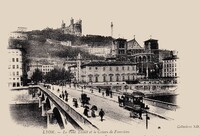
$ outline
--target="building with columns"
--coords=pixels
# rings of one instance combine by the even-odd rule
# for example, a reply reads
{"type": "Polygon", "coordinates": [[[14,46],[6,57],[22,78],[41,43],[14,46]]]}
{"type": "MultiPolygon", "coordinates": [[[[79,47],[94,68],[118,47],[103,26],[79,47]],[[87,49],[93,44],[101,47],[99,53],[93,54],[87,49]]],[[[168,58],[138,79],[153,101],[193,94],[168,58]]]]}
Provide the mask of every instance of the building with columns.
{"type": "Polygon", "coordinates": [[[119,61],[115,61],[111,62],[107,61],[100,61],[96,62],[92,62],[85,64],[81,65],[81,75],[80,80],[81,82],[94,83],[107,83],[118,82],[131,81],[137,78],[136,69],[136,64],[131,62],[129,62],[123,61],[125,62],[119,61]]]}

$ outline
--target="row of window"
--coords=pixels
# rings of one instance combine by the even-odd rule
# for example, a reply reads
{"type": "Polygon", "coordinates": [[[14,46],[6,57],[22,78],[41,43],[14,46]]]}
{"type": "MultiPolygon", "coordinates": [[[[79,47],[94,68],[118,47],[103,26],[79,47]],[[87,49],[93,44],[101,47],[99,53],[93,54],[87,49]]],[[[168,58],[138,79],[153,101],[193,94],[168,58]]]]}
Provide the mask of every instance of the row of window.
{"type": "Polygon", "coordinates": [[[47,65],[43,65],[43,68],[49,68],[49,67],[53,68],[55,66],[47,65]]]}
{"type": "Polygon", "coordinates": [[[19,73],[21,72],[17,71],[16,72],[14,71],[12,72],[10,72],[10,76],[19,76],[19,73]]]}
{"type": "Polygon", "coordinates": [[[176,67],[176,63],[174,64],[175,63],[171,64],[164,64],[164,67],[176,67]]]}
{"type": "Polygon", "coordinates": [[[42,69],[42,71],[44,71],[45,72],[46,71],[48,72],[54,69],[42,69]]]}
{"type": "Polygon", "coordinates": [[[164,73],[164,77],[176,77],[177,75],[177,73],[164,73]]]}
{"type": "Polygon", "coordinates": [[[172,72],[176,71],[176,68],[167,68],[169,69],[164,69],[164,72],[172,72]]]}
{"type": "Polygon", "coordinates": [[[20,78],[9,78],[9,80],[13,80],[11,79],[16,80],[14,79],[19,80],[20,80],[20,78]]]}
{"type": "Polygon", "coordinates": [[[13,82],[11,86],[14,87],[20,87],[21,85],[21,83],[19,82],[13,82]]]}
{"type": "Polygon", "coordinates": [[[12,58],[12,62],[19,62],[19,58],[12,58]]]}
{"type": "Polygon", "coordinates": [[[174,60],[165,60],[165,62],[176,62],[176,59],[172,59],[174,60]]]}
{"type": "MultiPolygon", "coordinates": [[[[121,70],[125,70],[125,67],[123,66],[121,67],[114,67],[116,68],[112,67],[109,67],[110,72],[111,71],[115,69],[117,71],[121,70]]],[[[136,70],[136,67],[132,66],[131,68],[131,66],[127,66],[127,70],[129,71],[130,70],[136,70]]],[[[102,67],[94,67],[95,70],[97,70],[101,68],[102,67]]],[[[106,67],[103,67],[103,71],[107,70],[106,69],[106,67]]],[[[92,70],[92,67],[89,67],[89,70],[92,70]]]]}
{"type": "MultiPolygon", "coordinates": [[[[19,69],[20,68],[19,65],[12,65],[12,69],[19,69]]],[[[9,64],[8,69],[11,69],[11,65],[10,66],[9,64]]]]}
{"type": "MultiPolygon", "coordinates": [[[[120,76],[122,77],[120,78],[119,74],[118,76],[117,74],[115,79],[117,79],[115,81],[117,82],[121,80],[120,79],[122,80],[120,81],[130,80],[131,80],[131,76],[129,75],[128,75],[126,80],[124,75],[120,76]]],[[[106,81],[113,82],[114,80],[113,75],[109,75],[109,78],[106,77],[108,76],[103,75],[103,82],[108,82],[106,81]]],[[[99,76],[94,76],[94,82],[99,82],[99,76]]],[[[93,82],[93,77],[91,76],[89,76],[89,82],[93,82]]],[[[136,77],[132,76],[132,80],[133,79],[136,77]]]]}

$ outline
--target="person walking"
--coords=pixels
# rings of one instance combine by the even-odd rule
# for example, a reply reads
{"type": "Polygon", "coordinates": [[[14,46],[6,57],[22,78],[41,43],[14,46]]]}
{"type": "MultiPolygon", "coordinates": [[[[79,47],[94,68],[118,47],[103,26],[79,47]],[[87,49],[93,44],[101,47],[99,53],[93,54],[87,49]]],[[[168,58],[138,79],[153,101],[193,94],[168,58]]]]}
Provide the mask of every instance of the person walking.
{"type": "Polygon", "coordinates": [[[101,119],[101,121],[103,121],[103,117],[105,114],[105,112],[101,109],[99,113],[99,115],[101,119]]]}

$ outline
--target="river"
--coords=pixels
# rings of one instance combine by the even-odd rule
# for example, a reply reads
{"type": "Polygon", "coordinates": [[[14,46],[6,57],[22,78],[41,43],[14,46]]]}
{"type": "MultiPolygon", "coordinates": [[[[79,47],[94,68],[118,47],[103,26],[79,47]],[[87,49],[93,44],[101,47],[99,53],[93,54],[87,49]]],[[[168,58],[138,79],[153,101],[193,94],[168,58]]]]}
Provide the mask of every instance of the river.
{"type": "Polygon", "coordinates": [[[42,113],[41,108],[38,108],[38,103],[30,103],[28,104],[10,104],[10,110],[11,116],[14,122],[16,122],[16,123],[25,127],[32,127],[47,128],[47,117],[42,117],[41,114],[42,113]]]}

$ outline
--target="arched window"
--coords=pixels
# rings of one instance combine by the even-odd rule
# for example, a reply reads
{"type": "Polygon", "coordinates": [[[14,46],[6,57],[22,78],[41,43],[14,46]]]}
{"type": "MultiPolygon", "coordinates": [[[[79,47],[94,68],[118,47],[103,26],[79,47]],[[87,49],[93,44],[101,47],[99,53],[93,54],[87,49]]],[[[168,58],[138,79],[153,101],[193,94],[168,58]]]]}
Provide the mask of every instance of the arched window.
{"type": "Polygon", "coordinates": [[[143,56],[143,62],[146,62],[146,56],[143,56]]]}

